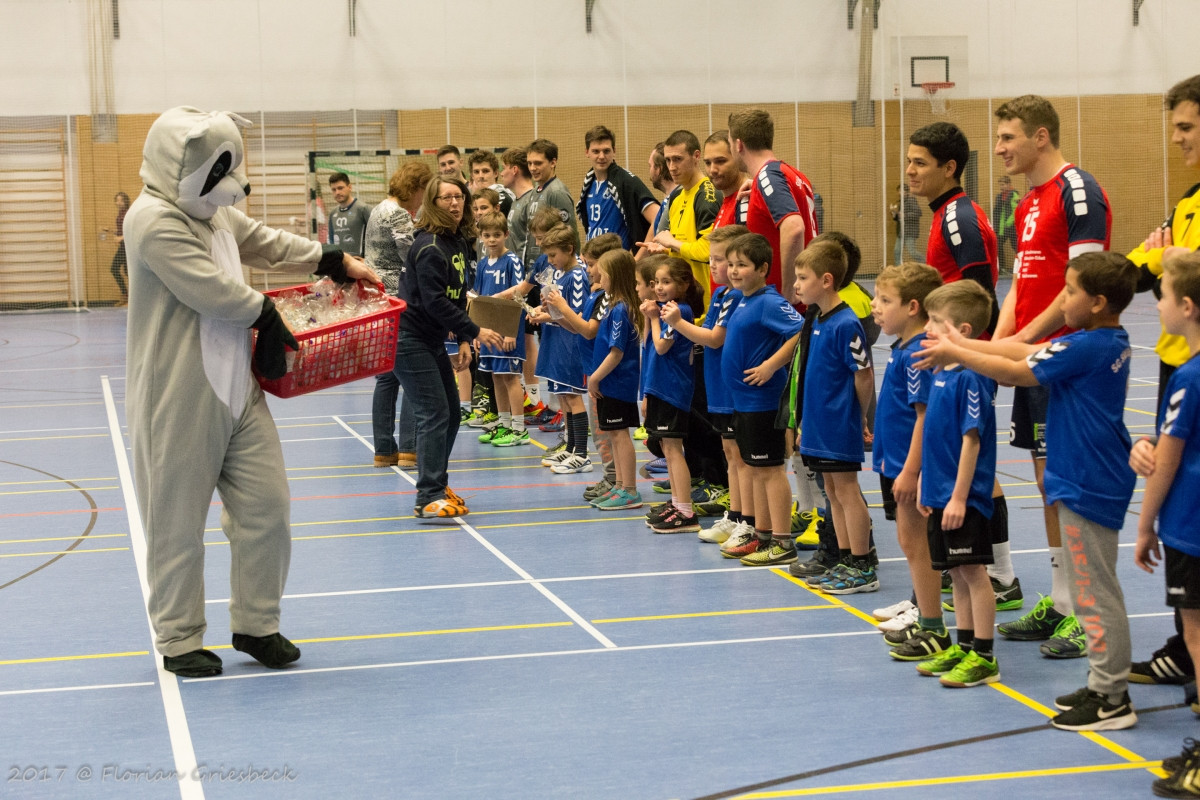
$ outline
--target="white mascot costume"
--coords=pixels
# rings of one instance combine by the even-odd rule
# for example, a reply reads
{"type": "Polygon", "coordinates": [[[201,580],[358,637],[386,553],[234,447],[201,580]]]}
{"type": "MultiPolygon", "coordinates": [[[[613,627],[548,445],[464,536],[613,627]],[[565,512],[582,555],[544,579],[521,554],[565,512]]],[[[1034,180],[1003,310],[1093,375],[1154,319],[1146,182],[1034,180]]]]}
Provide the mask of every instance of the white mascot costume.
{"type": "Polygon", "coordinates": [[[231,548],[231,644],[268,667],[280,668],[300,657],[299,649],[279,633],[280,603],[290,562],[290,498],[279,437],[261,391],[251,373],[252,327],[260,332],[254,365],[267,377],[279,377],[285,372],[284,345],[297,346],[270,300],[244,282],[243,264],[265,269],[285,266],[342,279],[372,276],[364,264],[307,239],[263,226],[232,207],[250,191],[237,171],[242,161],[241,119],[229,114],[179,107],[166,112],[153,123],[146,140],[140,174],[145,188],[126,215],[125,235],[130,281],[127,351],[128,376],[126,404],[139,506],[148,542],[149,611],[165,669],[188,678],[220,674],[221,658],[204,648],[204,527],[215,490],[223,503],[221,522],[231,548]]]}

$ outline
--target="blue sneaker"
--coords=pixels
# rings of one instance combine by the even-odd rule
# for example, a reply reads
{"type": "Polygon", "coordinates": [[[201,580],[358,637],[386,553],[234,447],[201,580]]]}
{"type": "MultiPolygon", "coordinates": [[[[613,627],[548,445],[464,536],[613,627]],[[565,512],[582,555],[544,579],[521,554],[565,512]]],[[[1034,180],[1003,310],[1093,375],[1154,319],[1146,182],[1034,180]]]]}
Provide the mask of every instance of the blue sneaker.
{"type": "Polygon", "coordinates": [[[664,474],[667,472],[667,463],[665,458],[657,458],[644,465],[643,469],[648,473],[655,474],[653,473],[664,474]]]}
{"type": "Polygon", "coordinates": [[[873,592],[879,590],[879,583],[875,569],[862,570],[854,567],[847,567],[843,570],[832,574],[815,588],[829,594],[848,594],[864,592],[873,592]]]}

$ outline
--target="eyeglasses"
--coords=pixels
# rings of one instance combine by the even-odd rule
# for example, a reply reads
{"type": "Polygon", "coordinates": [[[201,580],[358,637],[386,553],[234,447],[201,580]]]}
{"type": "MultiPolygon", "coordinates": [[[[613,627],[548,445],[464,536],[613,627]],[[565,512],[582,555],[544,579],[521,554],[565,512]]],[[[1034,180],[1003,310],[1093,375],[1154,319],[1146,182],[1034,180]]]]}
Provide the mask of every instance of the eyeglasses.
{"type": "Polygon", "coordinates": [[[453,194],[451,195],[440,195],[436,196],[436,200],[448,203],[453,203],[455,202],[460,203],[464,202],[465,198],[462,194],[453,194]]]}

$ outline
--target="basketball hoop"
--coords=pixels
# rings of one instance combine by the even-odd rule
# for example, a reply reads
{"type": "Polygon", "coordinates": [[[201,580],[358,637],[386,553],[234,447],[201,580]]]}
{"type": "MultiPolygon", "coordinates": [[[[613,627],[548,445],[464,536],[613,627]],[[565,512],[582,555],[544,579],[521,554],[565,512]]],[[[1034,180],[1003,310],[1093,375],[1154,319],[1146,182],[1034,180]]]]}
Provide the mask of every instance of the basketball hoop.
{"type": "Polygon", "coordinates": [[[955,82],[926,82],[920,84],[925,95],[930,103],[931,111],[936,114],[944,114],[946,111],[946,96],[938,96],[938,91],[952,88],[956,85],[955,82]]]}

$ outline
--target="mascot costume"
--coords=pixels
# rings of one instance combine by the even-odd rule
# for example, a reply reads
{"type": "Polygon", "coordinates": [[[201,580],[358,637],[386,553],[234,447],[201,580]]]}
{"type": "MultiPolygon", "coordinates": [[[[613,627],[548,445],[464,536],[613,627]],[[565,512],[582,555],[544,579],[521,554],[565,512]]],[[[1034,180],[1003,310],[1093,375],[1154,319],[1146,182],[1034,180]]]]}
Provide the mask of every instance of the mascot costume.
{"type": "Polygon", "coordinates": [[[250,191],[237,171],[242,161],[241,117],[180,106],[159,116],[147,134],[140,173],[145,188],[126,215],[125,234],[130,282],[127,347],[127,411],[139,508],[146,531],[150,616],[165,669],[185,677],[204,677],[221,673],[221,658],[204,648],[204,528],[214,490],[222,501],[221,523],[231,549],[229,618],[233,647],[274,669],[299,659],[299,649],[279,633],[280,603],[290,562],[290,498],[279,437],[261,390],[251,374],[252,351],[256,370],[270,379],[285,373],[284,346],[297,346],[271,300],[245,283],[243,265],[264,268],[289,267],[342,280],[375,277],[363,262],[304,238],[257,223],[233,207],[250,191]],[[258,331],[258,347],[252,348],[252,328],[258,331]]]}

